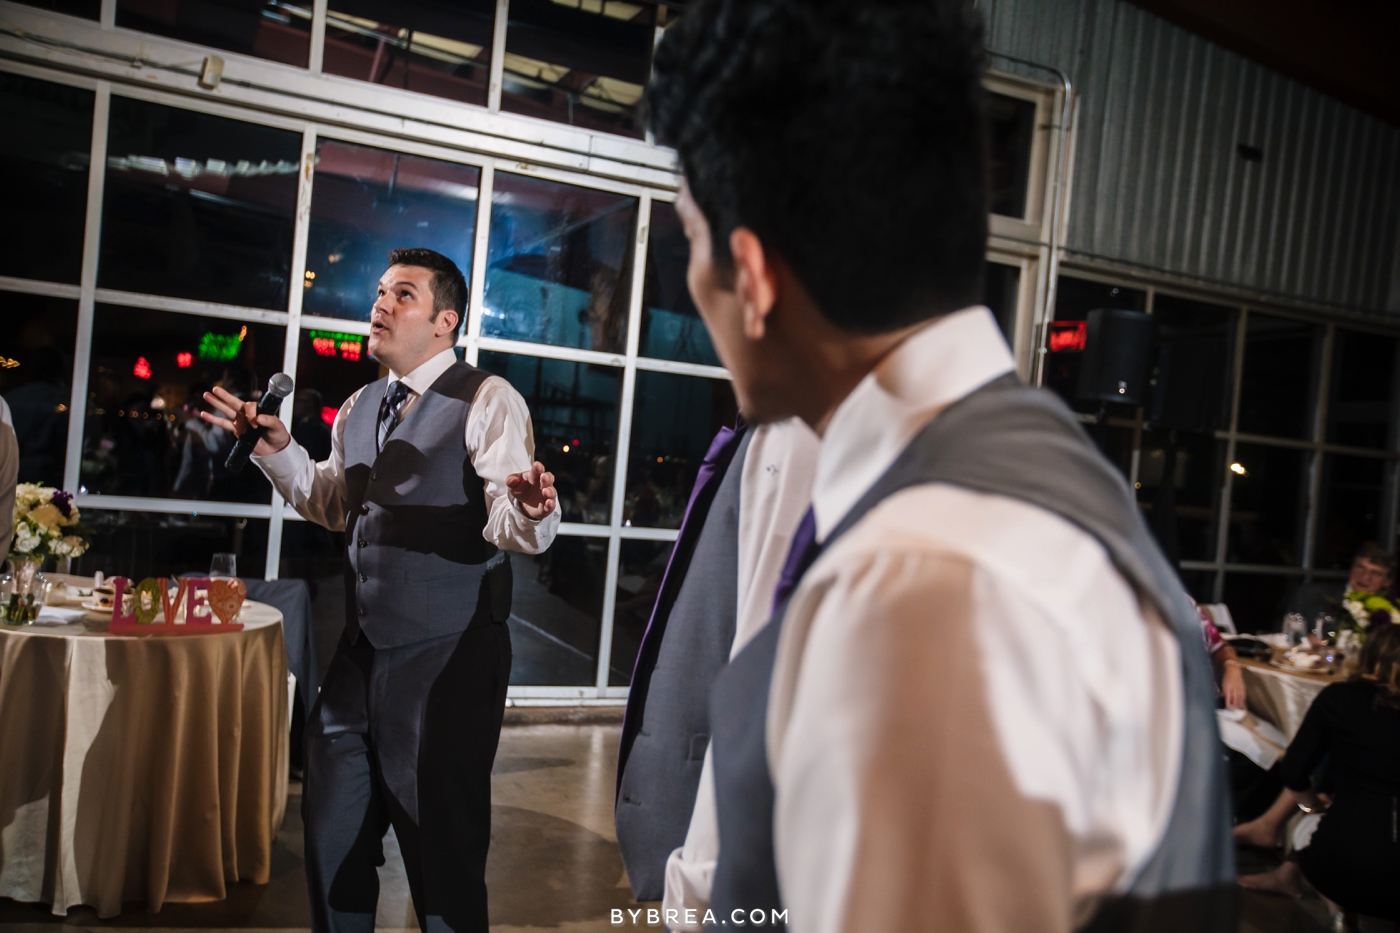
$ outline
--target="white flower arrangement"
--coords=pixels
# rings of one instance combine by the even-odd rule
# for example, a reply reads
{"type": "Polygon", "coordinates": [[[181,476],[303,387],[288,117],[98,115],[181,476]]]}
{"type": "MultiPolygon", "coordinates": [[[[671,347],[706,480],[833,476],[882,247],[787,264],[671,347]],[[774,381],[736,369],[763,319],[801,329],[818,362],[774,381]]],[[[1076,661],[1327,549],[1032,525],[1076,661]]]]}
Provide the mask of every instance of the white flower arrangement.
{"type": "Polygon", "coordinates": [[[89,546],[81,528],[79,510],[73,503],[71,493],[40,485],[24,483],[16,487],[14,518],[14,533],[9,557],[19,560],[29,559],[41,562],[50,556],[61,557],[76,557],[82,555],[89,546]]]}

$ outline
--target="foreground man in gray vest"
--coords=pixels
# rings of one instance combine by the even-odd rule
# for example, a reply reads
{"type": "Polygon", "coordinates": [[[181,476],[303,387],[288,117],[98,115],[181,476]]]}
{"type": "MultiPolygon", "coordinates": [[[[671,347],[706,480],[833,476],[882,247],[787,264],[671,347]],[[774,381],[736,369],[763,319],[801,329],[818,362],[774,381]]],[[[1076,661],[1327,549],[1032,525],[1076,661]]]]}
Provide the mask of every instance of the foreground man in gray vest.
{"type": "Polygon", "coordinates": [[[552,477],[533,457],[532,427],[526,403],[506,381],[457,361],[453,348],[467,303],[462,273],[447,257],[423,248],[393,250],[372,311],[369,351],[390,373],[349,397],[334,420],[332,457],[317,464],[290,438],[283,423],[224,393],[205,397],[224,417],[205,414],[208,420],[241,434],[252,418],[268,428],[253,457],[285,499],[306,519],[346,533],[346,626],[307,724],[306,774],[303,795],[307,872],[315,930],[354,933],[374,928],[383,837],[392,824],[400,845],[420,927],[425,931],[489,929],[484,871],[490,836],[490,775],[501,726],[512,655],[507,628],[511,595],[510,565],[502,549],[536,554],[549,546],[560,523],[552,477]]]}
{"type": "Polygon", "coordinates": [[[771,622],[727,665],[712,690],[710,720],[720,843],[707,926],[784,925],[806,933],[894,931],[1234,930],[1232,845],[1210,670],[1192,605],[1140,519],[1130,491],[1055,396],[1020,385],[996,322],[980,302],[987,223],[980,25],[972,4],[945,0],[700,0],[659,43],[649,98],[657,139],[678,149],[686,181],[677,204],[691,247],[689,284],[747,416],[762,424],[797,414],[822,436],[810,519],[797,529],[771,622]]]}

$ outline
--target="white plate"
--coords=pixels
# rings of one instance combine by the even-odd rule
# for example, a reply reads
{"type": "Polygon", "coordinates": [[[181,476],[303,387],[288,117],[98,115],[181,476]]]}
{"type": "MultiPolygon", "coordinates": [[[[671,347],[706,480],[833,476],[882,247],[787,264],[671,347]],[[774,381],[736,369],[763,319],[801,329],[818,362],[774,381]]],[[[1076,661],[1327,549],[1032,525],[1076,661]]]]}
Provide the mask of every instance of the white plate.
{"type": "Polygon", "coordinates": [[[90,612],[109,615],[113,613],[114,606],[110,605],[102,606],[95,600],[85,600],[80,604],[83,609],[90,612]]]}

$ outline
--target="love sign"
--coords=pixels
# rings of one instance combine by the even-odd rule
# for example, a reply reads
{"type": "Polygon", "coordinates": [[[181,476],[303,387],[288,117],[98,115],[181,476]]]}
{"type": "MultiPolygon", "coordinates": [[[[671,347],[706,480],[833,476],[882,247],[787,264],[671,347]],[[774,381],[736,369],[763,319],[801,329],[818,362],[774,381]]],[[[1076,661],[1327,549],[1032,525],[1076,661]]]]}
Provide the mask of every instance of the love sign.
{"type": "Polygon", "coordinates": [[[112,580],[114,593],[112,621],[107,631],[118,634],[165,635],[203,634],[241,630],[243,625],[234,621],[246,600],[246,584],[239,579],[211,581],[207,578],[185,578],[174,581],[164,578],[146,578],[134,586],[129,578],[117,577],[112,580]],[[172,596],[172,581],[176,585],[172,596]]]}

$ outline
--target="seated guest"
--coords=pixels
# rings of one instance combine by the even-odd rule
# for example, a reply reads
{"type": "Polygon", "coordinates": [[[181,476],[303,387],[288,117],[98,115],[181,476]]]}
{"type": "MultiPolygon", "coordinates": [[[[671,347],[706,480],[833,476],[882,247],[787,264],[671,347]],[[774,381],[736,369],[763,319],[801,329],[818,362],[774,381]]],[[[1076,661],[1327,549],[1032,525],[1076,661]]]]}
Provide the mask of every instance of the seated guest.
{"type": "Polygon", "coordinates": [[[1203,638],[1212,663],[1217,687],[1228,708],[1233,709],[1243,709],[1245,704],[1245,687],[1236,652],[1223,638],[1209,613],[1197,604],[1197,611],[1200,618],[1203,638]]]}
{"type": "Polygon", "coordinates": [[[0,397],[0,566],[4,565],[8,555],[14,529],[13,517],[20,453],[10,410],[4,399],[0,397]]]}
{"type": "Polygon", "coordinates": [[[1317,696],[1280,765],[1286,789],[1265,815],[1235,828],[1236,841],[1272,848],[1286,819],[1297,805],[1311,800],[1312,776],[1327,756],[1327,776],[1332,798],[1309,842],[1273,872],[1240,877],[1241,886],[1299,896],[1304,878],[1331,903],[1348,912],[1400,921],[1400,837],[1397,833],[1397,809],[1400,805],[1400,626],[1387,626],[1371,634],[1362,651],[1358,672],[1348,682],[1330,685],[1317,696]]]}
{"type": "Polygon", "coordinates": [[[1359,548],[1352,565],[1349,577],[1344,586],[1335,581],[1322,581],[1298,586],[1289,600],[1286,611],[1299,613],[1311,626],[1319,614],[1339,612],[1343,594],[1351,591],[1381,594],[1386,593],[1394,580],[1395,558],[1391,553],[1375,542],[1366,542],[1359,548]]]}

